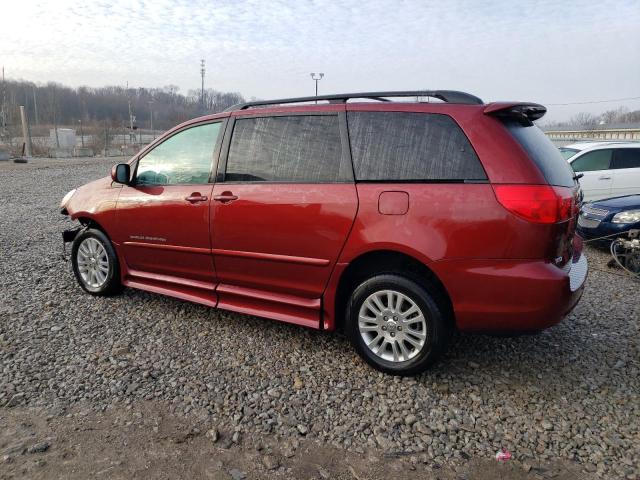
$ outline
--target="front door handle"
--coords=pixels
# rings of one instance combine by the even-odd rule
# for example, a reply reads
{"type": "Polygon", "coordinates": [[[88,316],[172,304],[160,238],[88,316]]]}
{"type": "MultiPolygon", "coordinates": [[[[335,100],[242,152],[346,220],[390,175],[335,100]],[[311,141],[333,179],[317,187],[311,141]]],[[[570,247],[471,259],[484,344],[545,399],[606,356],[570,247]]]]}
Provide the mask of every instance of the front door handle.
{"type": "Polygon", "coordinates": [[[238,199],[238,197],[230,192],[224,192],[220,195],[216,195],[212,198],[216,201],[223,203],[227,203],[238,199]]]}
{"type": "Polygon", "coordinates": [[[197,192],[194,192],[189,196],[185,198],[185,200],[191,203],[195,203],[200,202],[207,201],[208,197],[204,196],[197,192]]]}
{"type": "Polygon", "coordinates": [[[609,176],[603,176],[599,177],[599,180],[609,180],[612,178],[609,176]]]}

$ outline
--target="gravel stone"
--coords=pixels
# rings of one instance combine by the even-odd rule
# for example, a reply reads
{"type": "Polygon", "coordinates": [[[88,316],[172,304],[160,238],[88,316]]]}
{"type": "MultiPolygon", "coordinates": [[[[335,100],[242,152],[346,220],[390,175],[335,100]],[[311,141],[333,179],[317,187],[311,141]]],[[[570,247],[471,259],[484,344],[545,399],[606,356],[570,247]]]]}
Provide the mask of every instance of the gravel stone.
{"type": "Polygon", "coordinates": [[[233,469],[229,470],[229,472],[233,480],[244,480],[246,477],[246,473],[237,469],[233,469]]]}
{"type": "Polygon", "coordinates": [[[277,469],[280,465],[278,458],[272,455],[266,455],[262,457],[262,462],[265,467],[269,470],[273,470],[277,469]]]}
{"type": "MultiPolygon", "coordinates": [[[[0,164],[0,408],[20,406],[57,408],[61,416],[80,403],[95,411],[126,408],[134,402],[162,401],[170,411],[192,416],[194,425],[216,425],[219,430],[245,436],[270,435],[283,444],[302,437],[354,451],[401,452],[404,459],[416,455],[422,465],[464,465],[463,450],[473,459],[491,459],[502,446],[534,466],[555,459],[576,463],[599,478],[640,477],[640,302],[637,282],[606,267],[608,253],[586,246],[591,269],[583,297],[574,311],[560,324],[537,335],[509,338],[455,333],[449,350],[431,370],[415,378],[392,377],[372,370],[356,356],[345,337],[209,308],[131,289],[109,299],[88,295],[77,285],[68,262],[61,260],[61,231],[75,224],[58,212],[59,200],[71,189],[107,174],[117,159],[34,159],[27,164],[0,164]]],[[[216,445],[231,446],[232,434],[219,439],[216,445]]],[[[277,452],[286,457],[296,446],[277,452]]]]}
{"type": "Polygon", "coordinates": [[[216,443],[219,439],[220,436],[218,431],[217,428],[213,428],[209,430],[208,430],[206,434],[206,437],[210,439],[213,443],[216,443]]]}
{"type": "Polygon", "coordinates": [[[42,453],[48,450],[50,446],[50,445],[47,441],[43,441],[35,444],[31,446],[27,449],[27,453],[33,454],[34,453],[42,453]]]}
{"type": "Polygon", "coordinates": [[[415,424],[417,422],[418,418],[417,416],[413,414],[410,414],[406,416],[404,420],[405,425],[411,426],[415,424]]]}
{"type": "Polygon", "coordinates": [[[321,467],[318,467],[318,472],[321,478],[327,480],[331,477],[330,473],[328,471],[321,467]]]}

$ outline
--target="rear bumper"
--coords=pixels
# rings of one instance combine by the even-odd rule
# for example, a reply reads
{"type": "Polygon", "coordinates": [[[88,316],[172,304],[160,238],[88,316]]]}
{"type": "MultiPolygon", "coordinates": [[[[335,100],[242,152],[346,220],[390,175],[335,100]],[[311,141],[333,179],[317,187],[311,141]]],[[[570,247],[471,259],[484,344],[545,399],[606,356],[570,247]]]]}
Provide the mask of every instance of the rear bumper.
{"type": "Polygon", "coordinates": [[[562,269],[550,263],[530,260],[457,260],[443,261],[430,265],[445,285],[452,301],[458,329],[465,331],[525,332],[542,330],[557,324],[575,307],[582,295],[588,271],[587,259],[582,252],[578,251],[570,263],[562,269]]]}

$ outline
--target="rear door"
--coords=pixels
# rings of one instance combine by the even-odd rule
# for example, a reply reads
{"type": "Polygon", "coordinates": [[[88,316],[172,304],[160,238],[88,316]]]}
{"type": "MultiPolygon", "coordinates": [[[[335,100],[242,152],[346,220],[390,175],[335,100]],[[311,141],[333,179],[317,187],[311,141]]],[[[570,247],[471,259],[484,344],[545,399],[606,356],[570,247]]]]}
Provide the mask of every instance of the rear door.
{"type": "Polygon", "coordinates": [[[613,176],[612,196],[617,196],[640,193],[640,148],[618,148],[613,150],[612,172],[613,176]]]}
{"type": "Polygon", "coordinates": [[[217,289],[220,307],[318,327],[320,316],[320,299],[352,225],[357,208],[357,197],[346,139],[346,127],[343,111],[318,114],[296,114],[269,116],[238,116],[228,125],[218,178],[213,190],[212,217],[212,239],[215,265],[220,284],[217,289]]]}
{"type": "Polygon", "coordinates": [[[138,160],[132,184],[123,188],[118,200],[116,241],[120,244],[130,276],[157,282],[183,285],[212,291],[215,286],[215,275],[211,251],[209,227],[209,206],[213,185],[210,181],[216,144],[221,136],[223,123],[219,121],[188,127],[177,132],[148,152],[138,160]]]}
{"type": "Polygon", "coordinates": [[[613,181],[613,173],[611,169],[612,153],[612,149],[598,149],[579,154],[574,157],[571,162],[571,166],[577,174],[581,173],[584,175],[579,180],[585,201],[595,200],[609,197],[611,196],[613,181]]]}

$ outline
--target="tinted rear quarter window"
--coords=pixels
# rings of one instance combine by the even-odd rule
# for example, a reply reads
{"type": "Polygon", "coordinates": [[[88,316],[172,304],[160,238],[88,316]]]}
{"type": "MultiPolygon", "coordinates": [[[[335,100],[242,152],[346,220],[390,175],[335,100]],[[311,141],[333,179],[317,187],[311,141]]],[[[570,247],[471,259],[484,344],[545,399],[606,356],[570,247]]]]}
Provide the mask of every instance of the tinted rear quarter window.
{"type": "Polygon", "coordinates": [[[640,168],[640,148],[617,148],[614,152],[612,168],[616,169],[635,168],[640,168]]]}
{"type": "Polygon", "coordinates": [[[356,180],[361,181],[441,181],[486,180],[486,175],[468,139],[452,118],[446,115],[438,114],[403,112],[348,112],[349,135],[356,180]]]}
{"type": "Polygon", "coordinates": [[[526,126],[516,121],[507,121],[505,125],[512,135],[520,144],[528,154],[530,158],[537,166],[549,184],[559,186],[573,187],[575,184],[573,171],[559,150],[537,126],[533,125],[526,126]]]}
{"type": "Polygon", "coordinates": [[[240,118],[236,119],[229,151],[225,177],[225,181],[259,182],[261,181],[274,182],[325,183],[352,181],[352,167],[343,159],[338,117],[334,115],[295,115],[286,116],[240,118]]]}

